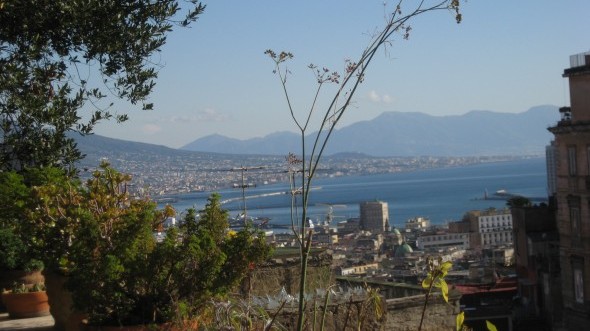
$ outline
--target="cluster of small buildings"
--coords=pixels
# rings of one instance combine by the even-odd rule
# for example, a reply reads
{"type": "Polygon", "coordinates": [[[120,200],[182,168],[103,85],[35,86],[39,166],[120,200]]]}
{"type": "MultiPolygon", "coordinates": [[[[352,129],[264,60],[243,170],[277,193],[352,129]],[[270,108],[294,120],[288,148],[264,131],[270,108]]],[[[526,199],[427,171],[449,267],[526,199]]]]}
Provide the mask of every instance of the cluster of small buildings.
{"type": "MultiPolygon", "coordinates": [[[[338,222],[335,226],[314,226],[313,242],[315,247],[324,247],[332,257],[331,267],[334,275],[339,283],[349,283],[361,280],[371,286],[388,287],[383,289],[383,293],[400,293],[394,288],[399,288],[401,283],[410,288],[402,292],[414,295],[421,292],[420,283],[426,277],[428,258],[440,258],[453,262],[453,268],[446,280],[461,297],[461,304],[471,313],[470,325],[476,326],[481,316],[491,320],[490,314],[494,315],[494,323],[510,329],[512,319],[511,310],[513,306],[512,298],[517,296],[517,280],[514,268],[515,257],[513,245],[513,217],[510,209],[474,211],[467,212],[461,221],[452,222],[445,226],[432,226],[427,218],[419,217],[407,220],[403,228],[391,227],[387,202],[379,201],[367,201],[359,204],[359,217],[338,222]],[[502,293],[502,299],[491,305],[490,293],[502,293]],[[497,315],[501,307],[502,313],[497,315]]],[[[297,246],[297,240],[290,234],[277,234],[271,237],[277,246],[297,246]]]]}
{"type": "MultiPolygon", "coordinates": [[[[390,227],[388,203],[381,201],[367,201],[359,204],[360,217],[337,222],[336,227],[326,224],[314,227],[313,243],[315,247],[329,248],[333,255],[337,274],[341,276],[368,276],[388,280],[406,280],[411,276],[416,283],[419,276],[424,276],[424,263],[428,256],[443,256],[447,259],[455,260],[463,258],[466,254],[470,256],[480,256],[487,250],[496,252],[493,256],[501,256],[497,262],[503,265],[509,265],[513,262],[512,233],[512,216],[509,209],[497,210],[471,211],[466,213],[462,221],[449,223],[446,227],[432,226],[427,218],[417,217],[407,221],[404,228],[390,227]]],[[[297,239],[290,233],[272,234],[269,239],[277,246],[297,246],[297,239]]]]}

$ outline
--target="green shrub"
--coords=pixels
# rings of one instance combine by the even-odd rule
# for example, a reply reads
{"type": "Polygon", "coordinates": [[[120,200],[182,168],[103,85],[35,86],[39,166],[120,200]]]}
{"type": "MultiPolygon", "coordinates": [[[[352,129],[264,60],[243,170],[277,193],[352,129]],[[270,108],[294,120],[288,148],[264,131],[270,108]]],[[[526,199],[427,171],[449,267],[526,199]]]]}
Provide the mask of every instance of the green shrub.
{"type": "Polygon", "coordinates": [[[10,228],[0,229],[0,270],[12,270],[22,268],[24,263],[23,259],[26,254],[26,247],[20,238],[20,237],[15,234],[14,229],[10,228]]]}
{"type": "Polygon", "coordinates": [[[57,182],[35,189],[38,206],[30,219],[35,222],[36,236],[43,245],[55,245],[48,260],[65,262],[69,273],[68,288],[72,291],[74,302],[77,308],[88,313],[90,323],[105,325],[125,325],[159,323],[190,318],[211,298],[225,295],[245,276],[251,264],[259,262],[268,257],[269,249],[262,235],[247,229],[237,232],[228,231],[228,213],[221,208],[219,195],[212,194],[205,209],[197,215],[195,210],[188,210],[182,226],[168,230],[163,241],[158,243],[153,233],[164,220],[173,213],[173,209],[158,210],[154,202],[146,198],[139,199],[131,197],[126,190],[126,184],[131,178],[103,164],[84,187],[74,182],[57,182]]]}

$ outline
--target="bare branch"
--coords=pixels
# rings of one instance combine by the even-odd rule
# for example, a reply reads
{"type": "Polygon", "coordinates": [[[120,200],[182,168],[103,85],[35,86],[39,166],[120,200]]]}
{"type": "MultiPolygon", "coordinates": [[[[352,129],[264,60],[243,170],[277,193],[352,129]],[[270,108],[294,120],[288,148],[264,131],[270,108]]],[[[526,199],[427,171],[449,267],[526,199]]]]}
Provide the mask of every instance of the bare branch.
{"type": "MultiPolygon", "coordinates": [[[[400,34],[403,39],[408,39],[412,28],[408,23],[414,17],[431,11],[448,10],[454,12],[457,23],[461,22],[461,15],[459,11],[459,0],[439,0],[428,6],[429,1],[425,0],[420,1],[409,14],[402,14],[403,0],[399,0],[391,13],[387,15],[385,25],[371,39],[356,61],[346,60],[343,73],[333,72],[325,68],[320,69],[313,64],[308,67],[314,71],[317,87],[313,95],[311,106],[307,111],[307,115],[303,125],[296,118],[286,84],[286,78],[289,73],[283,63],[292,58],[292,53],[282,52],[278,56],[272,49],[265,52],[276,63],[274,72],[278,73],[291,117],[300,131],[301,137],[301,184],[300,188],[302,199],[301,204],[297,206],[295,195],[292,195],[292,229],[297,238],[300,248],[301,260],[301,276],[300,280],[298,330],[302,330],[304,318],[306,273],[308,259],[311,247],[312,230],[306,237],[305,223],[307,216],[307,208],[312,182],[328,142],[336,126],[352,102],[359,85],[364,81],[366,71],[378,50],[392,45],[392,38],[394,34],[400,34]],[[311,122],[312,115],[316,110],[318,99],[324,83],[333,83],[338,84],[338,88],[328,103],[311,146],[311,154],[306,154],[306,134],[311,122]],[[301,208],[300,220],[298,225],[293,217],[299,216],[297,210],[301,208]]],[[[290,173],[290,180],[292,192],[295,187],[296,173],[290,173]]]]}

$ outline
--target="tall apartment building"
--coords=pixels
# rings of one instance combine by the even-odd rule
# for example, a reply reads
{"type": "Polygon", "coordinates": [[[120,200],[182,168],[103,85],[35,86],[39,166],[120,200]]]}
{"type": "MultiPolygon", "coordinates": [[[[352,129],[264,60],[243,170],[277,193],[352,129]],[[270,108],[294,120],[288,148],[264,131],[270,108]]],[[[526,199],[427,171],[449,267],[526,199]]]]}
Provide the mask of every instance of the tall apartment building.
{"type": "Polygon", "coordinates": [[[478,218],[478,225],[481,247],[484,248],[493,248],[499,246],[512,245],[513,241],[513,231],[512,216],[509,210],[500,210],[502,211],[492,210],[488,210],[482,213],[478,218]]]}
{"type": "Polygon", "coordinates": [[[388,206],[387,202],[377,201],[371,201],[367,202],[360,202],[360,230],[370,231],[374,233],[381,233],[389,231],[389,215],[388,206]]]}
{"type": "Polygon", "coordinates": [[[548,130],[554,134],[557,161],[556,166],[556,189],[555,198],[557,205],[557,220],[560,243],[559,249],[563,300],[563,313],[564,327],[569,330],[580,330],[587,329],[590,323],[590,140],[590,52],[570,56],[570,68],[564,70],[563,76],[569,80],[570,102],[570,107],[560,107],[561,119],[557,124],[548,130]]]}

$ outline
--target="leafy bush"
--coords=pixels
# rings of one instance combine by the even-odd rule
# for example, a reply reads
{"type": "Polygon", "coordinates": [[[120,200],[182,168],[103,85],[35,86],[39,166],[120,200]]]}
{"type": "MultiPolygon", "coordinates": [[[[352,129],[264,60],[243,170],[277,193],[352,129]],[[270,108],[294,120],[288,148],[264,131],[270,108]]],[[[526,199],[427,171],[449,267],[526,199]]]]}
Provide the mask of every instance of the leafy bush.
{"type": "Polygon", "coordinates": [[[63,237],[58,228],[48,224],[44,227],[34,227],[36,222],[29,221],[39,215],[33,211],[40,205],[33,203],[32,195],[34,191],[33,187],[50,183],[66,183],[66,177],[63,171],[52,167],[47,168],[28,168],[19,173],[12,171],[0,172],[0,222],[0,270],[14,270],[37,271],[45,269],[41,257],[47,255],[46,249],[53,249],[57,239],[63,237]],[[51,238],[51,244],[46,245],[42,243],[51,238]]]}
{"type": "Polygon", "coordinates": [[[105,325],[125,325],[159,323],[188,318],[213,297],[225,295],[245,276],[251,263],[260,262],[268,256],[269,250],[262,235],[247,229],[237,232],[228,231],[228,213],[221,209],[219,195],[211,195],[206,208],[197,216],[196,210],[189,210],[181,227],[169,229],[162,243],[157,241],[152,232],[172,213],[173,209],[158,210],[156,204],[147,198],[139,199],[132,198],[126,191],[126,185],[131,176],[121,174],[104,163],[83,188],[75,182],[60,182],[36,188],[39,207],[36,213],[37,238],[46,245],[55,243],[57,248],[52,251],[51,261],[67,261],[69,276],[68,287],[73,293],[74,303],[80,310],[89,313],[90,323],[105,325]],[[46,224],[51,224],[55,229],[46,229],[46,224]],[[50,237],[56,231],[58,238],[50,237]]]}
{"type": "Polygon", "coordinates": [[[24,244],[11,228],[0,229],[0,270],[10,270],[17,269],[22,266],[23,262],[23,257],[26,253],[26,248],[24,244]]]}
{"type": "Polygon", "coordinates": [[[46,267],[54,271],[61,270],[68,265],[68,257],[72,243],[75,238],[75,232],[79,229],[80,219],[85,212],[80,204],[82,186],[80,181],[69,176],[61,169],[47,167],[49,168],[32,168],[27,170],[25,177],[27,184],[31,189],[23,216],[21,231],[26,238],[31,252],[35,256],[42,257],[46,267]]]}

